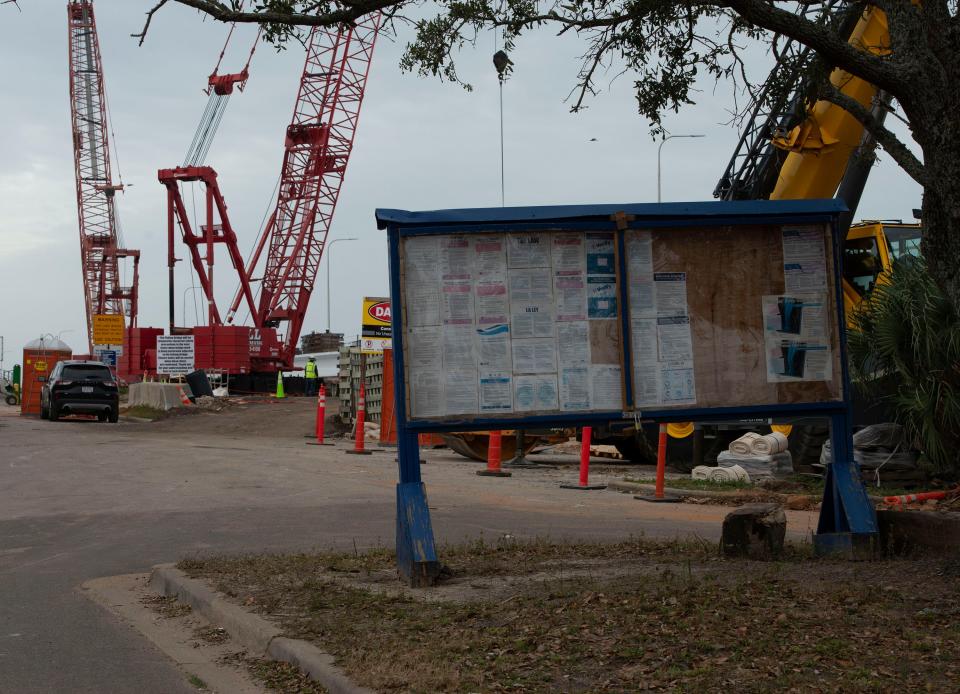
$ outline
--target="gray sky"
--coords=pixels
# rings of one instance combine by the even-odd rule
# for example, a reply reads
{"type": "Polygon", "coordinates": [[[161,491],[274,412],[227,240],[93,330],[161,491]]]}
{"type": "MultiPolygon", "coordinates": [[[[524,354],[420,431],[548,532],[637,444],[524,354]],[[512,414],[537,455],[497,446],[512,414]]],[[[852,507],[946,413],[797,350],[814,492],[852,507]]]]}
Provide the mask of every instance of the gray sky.
{"type": "MultiPolygon", "coordinates": [[[[397,62],[409,34],[395,41],[381,39],[377,46],[354,149],[329,239],[358,236],[361,240],[334,246],[331,329],[353,335],[359,331],[362,297],[386,294],[388,285],[385,237],[374,224],[375,207],[418,209],[495,206],[500,204],[499,125],[492,33],[460,58],[460,76],[475,86],[471,94],[452,84],[401,73],[397,62]]],[[[77,351],[86,351],[68,95],[66,1],[21,0],[22,14],[11,5],[0,6],[0,88],[5,106],[0,126],[0,334],[6,338],[5,369],[10,367],[24,343],[44,333],[60,334],[77,351]]],[[[156,171],[181,162],[207,100],[202,90],[225,38],[227,28],[178,5],[165,8],[156,17],[146,44],[140,48],[130,34],[140,30],[144,12],[154,3],[139,0],[95,0],[108,95],[124,182],[133,186],[118,199],[125,244],[142,250],[140,325],[166,326],[165,190],[156,180],[156,171]]],[[[575,204],[649,202],[656,199],[656,145],[634,106],[631,74],[601,82],[604,89],[585,112],[571,115],[565,99],[574,83],[582,45],[576,38],[541,34],[523,39],[514,53],[515,73],[504,89],[507,205],[575,204]]],[[[233,96],[207,163],[215,167],[244,256],[253,244],[279,172],[284,131],[290,117],[303,60],[303,50],[295,44],[283,53],[262,45],[254,59],[247,91],[233,96]]],[[[671,133],[705,133],[703,140],[675,140],[664,145],[663,200],[708,200],[737,142],[737,130],[726,124],[730,88],[705,84],[698,105],[666,120],[671,133]]],[[[920,189],[882,154],[860,206],[859,217],[908,219],[920,202],[920,189]]],[[[324,262],[303,331],[323,330],[327,324],[324,262]]],[[[240,27],[221,71],[239,70],[252,39],[253,28],[240,27]]],[[[184,262],[177,268],[178,323],[185,298],[187,322],[193,324],[194,309],[184,262]]],[[[223,311],[235,286],[226,256],[218,256],[218,297],[223,311]]]]}

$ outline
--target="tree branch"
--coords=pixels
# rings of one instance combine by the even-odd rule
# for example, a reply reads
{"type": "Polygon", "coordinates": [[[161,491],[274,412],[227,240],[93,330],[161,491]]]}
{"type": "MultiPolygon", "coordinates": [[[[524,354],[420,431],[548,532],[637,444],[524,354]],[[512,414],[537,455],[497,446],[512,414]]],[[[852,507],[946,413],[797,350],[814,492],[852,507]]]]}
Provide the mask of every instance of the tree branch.
{"type": "Polygon", "coordinates": [[[926,173],[924,165],[897,136],[884,126],[865,108],[857,101],[843,93],[832,85],[828,85],[821,98],[842,108],[857,120],[873,135],[877,142],[905,172],[921,186],[925,185],[926,173]]]}

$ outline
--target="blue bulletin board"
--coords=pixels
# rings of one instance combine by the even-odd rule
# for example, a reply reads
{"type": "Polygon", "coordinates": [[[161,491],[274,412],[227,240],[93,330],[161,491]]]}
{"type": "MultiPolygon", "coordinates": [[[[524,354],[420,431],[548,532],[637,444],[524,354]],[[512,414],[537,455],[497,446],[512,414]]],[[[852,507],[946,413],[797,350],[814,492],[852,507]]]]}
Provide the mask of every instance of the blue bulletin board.
{"type": "Polygon", "coordinates": [[[850,551],[876,538],[876,521],[853,459],[837,222],[845,207],[833,200],[610,205],[475,209],[418,212],[377,210],[378,227],[388,231],[400,474],[398,488],[397,558],[400,571],[412,584],[430,584],[439,572],[425,490],[420,478],[417,434],[431,432],[595,425],[621,421],[714,421],[758,417],[829,417],[836,463],[831,464],[816,542],[818,549],[850,551]]]}

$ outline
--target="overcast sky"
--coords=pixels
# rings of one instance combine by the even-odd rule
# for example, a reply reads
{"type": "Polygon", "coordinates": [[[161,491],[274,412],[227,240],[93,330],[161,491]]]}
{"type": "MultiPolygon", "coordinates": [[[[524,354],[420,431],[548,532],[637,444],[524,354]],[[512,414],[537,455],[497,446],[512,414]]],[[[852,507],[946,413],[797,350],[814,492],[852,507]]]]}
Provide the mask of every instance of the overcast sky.
{"type": "MultiPolygon", "coordinates": [[[[397,39],[378,42],[353,153],[329,238],[357,237],[361,240],[333,246],[331,328],[354,336],[359,330],[362,296],[385,295],[388,287],[385,237],[374,225],[375,208],[433,209],[500,205],[499,120],[492,33],[460,58],[459,72],[475,91],[401,72],[397,64],[408,34],[397,39]]],[[[24,343],[44,333],[58,334],[77,351],[85,351],[84,312],[71,146],[65,1],[21,0],[22,13],[10,5],[0,6],[0,86],[4,108],[0,117],[0,332],[6,339],[5,369],[11,367],[24,343]]],[[[137,0],[96,0],[95,6],[120,172],[129,188],[118,200],[126,246],[141,249],[140,326],[166,326],[165,190],[156,180],[156,170],[181,163],[207,101],[202,91],[224,41],[227,28],[177,5],[159,12],[143,48],[132,38],[152,2],[137,0]]],[[[586,111],[572,115],[565,100],[573,85],[582,46],[575,37],[559,39],[545,33],[523,39],[512,55],[516,71],[504,90],[506,205],[655,202],[657,143],[650,139],[647,123],[636,115],[630,74],[608,83],[586,111]]],[[[234,96],[206,163],[215,166],[244,255],[253,244],[279,172],[285,127],[289,121],[304,56],[298,44],[281,53],[262,45],[254,59],[247,91],[234,96]]],[[[663,200],[709,200],[739,136],[728,121],[729,87],[706,84],[698,105],[666,120],[670,132],[705,134],[702,140],[674,140],[664,145],[663,200]]],[[[858,217],[908,219],[920,202],[920,189],[883,156],[862,200],[858,217]]],[[[304,332],[326,328],[325,261],[308,311],[304,332]]],[[[177,323],[193,323],[194,306],[186,262],[177,270],[177,323]]],[[[240,69],[253,37],[252,27],[237,30],[222,72],[240,69]]],[[[225,257],[219,257],[218,295],[223,311],[236,285],[225,257]]]]}

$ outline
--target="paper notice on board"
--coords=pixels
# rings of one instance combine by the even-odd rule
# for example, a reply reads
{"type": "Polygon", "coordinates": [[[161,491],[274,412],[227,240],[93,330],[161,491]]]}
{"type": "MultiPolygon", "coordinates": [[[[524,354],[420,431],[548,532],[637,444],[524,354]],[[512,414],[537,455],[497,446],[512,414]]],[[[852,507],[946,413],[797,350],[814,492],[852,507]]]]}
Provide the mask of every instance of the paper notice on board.
{"type": "Polygon", "coordinates": [[[633,363],[634,378],[633,383],[635,404],[639,407],[660,404],[658,343],[657,318],[643,318],[631,320],[631,347],[633,363]]]}
{"type": "Polygon", "coordinates": [[[551,234],[511,234],[507,236],[508,242],[508,268],[550,268],[551,245],[551,234]]]}
{"type": "Polygon", "coordinates": [[[549,268],[509,270],[509,299],[511,314],[511,330],[513,338],[553,337],[554,333],[554,320],[551,272],[549,268]]]}
{"type": "Polygon", "coordinates": [[[477,342],[479,357],[479,363],[482,370],[489,371],[501,371],[512,372],[512,361],[509,326],[505,324],[486,327],[477,330],[477,342]]]}
{"type": "Polygon", "coordinates": [[[590,373],[588,365],[573,367],[565,367],[561,366],[558,377],[559,383],[559,391],[560,409],[564,411],[583,411],[591,408],[590,397],[590,373]]]}
{"type": "Polygon", "coordinates": [[[515,376],[514,409],[519,412],[534,411],[554,411],[559,409],[559,401],[556,374],[536,376],[515,376]]]}
{"type": "Polygon", "coordinates": [[[654,274],[656,308],[658,316],[664,316],[687,315],[687,301],[686,282],[687,278],[685,272],[663,272],[654,274]]]}
{"type": "Polygon", "coordinates": [[[430,368],[440,370],[442,363],[442,328],[437,326],[407,328],[406,335],[405,358],[408,368],[413,369],[426,369],[430,368]]]}
{"type": "Polygon", "coordinates": [[[475,281],[475,304],[476,322],[478,326],[483,326],[506,323],[509,319],[508,291],[505,277],[496,278],[482,278],[475,281]]]}
{"type": "Polygon", "coordinates": [[[552,235],[552,268],[555,273],[568,272],[575,274],[580,274],[586,272],[585,237],[584,233],[557,233],[552,235]]]}
{"type": "Polygon", "coordinates": [[[479,411],[478,400],[478,372],[474,369],[456,369],[454,370],[445,370],[444,377],[444,402],[446,415],[456,415],[475,414],[479,411]]]}
{"type": "Polygon", "coordinates": [[[404,285],[407,310],[406,322],[409,327],[436,325],[440,324],[440,300],[439,285],[440,277],[438,263],[439,239],[435,237],[421,236],[406,238],[403,245],[404,267],[404,285]]]}
{"type": "Polygon", "coordinates": [[[630,311],[632,318],[652,317],[656,315],[656,300],[653,268],[652,235],[651,231],[636,231],[629,234],[626,239],[627,261],[629,280],[628,288],[629,292],[630,311]]]}
{"type": "Polygon", "coordinates": [[[693,360],[693,349],[689,317],[683,314],[682,316],[662,316],[657,319],[657,351],[661,360],[693,360]]]}
{"type": "Polygon", "coordinates": [[[830,347],[826,308],[827,294],[771,295],[762,297],[764,335],[768,382],[828,381],[832,379],[832,351],[830,347]]]}
{"type": "Polygon", "coordinates": [[[574,321],[565,323],[557,323],[557,342],[558,364],[562,367],[586,366],[591,362],[589,324],[585,321],[574,321]]]}
{"type": "Polygon", "coordinates": [[[473,265],[470,250],[470,239],[465,235],[442,236],[440,246],[440,271],[441,279],[446,280],[465,279],[469,280],[472,276],[473,265]]]}
{"type": "Polygon", "coordinates": [[[594,365],[590,367],[591,407],[595,410],[620,410],[623,406],[621,379],[621,367],[611,365],[594,365]]]}
{"type": "Polygon", "coordinates": [[[666,405],[696,404],[696,396],[693,362],[689,360],[665,360],[660,363],[661,404],[666,405]]]}
{"type": "Polygon", "coordinates": [[[481,371],[479,383],[479,399],[480,411],[484,413],[498,413],[511,412],[513,408],[513,389],[512,374],[508,372],[485,372],[481,371]]]}
{"type": "Polygon", "coordinates": [[[616,274],[615,263],[615,238],[612,232],[588,232],[586,236],[586,247],[587,269],[588,274],[607,275],[612,275],[616,274]]]}
{"type": "Polygon", "coordinates": [[[435,417],[444,415],[443,381],[439,369],[434,368],[424,369],[408,368],[407,374],[409,391],[411,399],[411,416],[415,418],[424,417],[435,417]]]}
{"type": "Polygon", "coordinates": [[[475,330],[472,325],[462,326],[461,325],[443,326],[442,346],[444,371],[468,368],[476,369],[477,363],[477,356],[475,343],[476,337],[475,330]]]}
{"type": "Polygon", "coordinates": [[[443,309],[443,325],[474,325],[474,304],[473,285],[470,280],[445,280],[441,283],[441,290],[443,309]]]}
{"type": "Polygon", "coordinates": [[[552,302],[552,283],[551,272],[549,268],[534,268],[526,269],[509,270],[509,289],[511,305],[517,304],[548,303],[552,302]]]}
{"type": "Polygon", "coordinates": [[[588,275],[587,282],[588,317],[592,319],[609,318],[614,318],[618,315],[617,308],[617,300],[616,279],[612,276],[588,275]]]}
{"type": "Polygon", "coordinates": [[[557,371],[556,345],[554,339],[511,339],[513,370],[515,374],[532,374],[553,373],[557,371]]]}
{"type": "MultiPolygon", "coordinates": [[[[554,278],[555,315],[557,322],[585,320],[587,315],[586,276],[582,273],[570,274],[555,273],[554,278]]],[[[564,271],[568,273],[573,271],[564,271]]]]}
{"type": "Polygon", "coordinates": [[[506,278],[506,242],[502,234],[484,234],[473,240],[473,277],[491,277],[506,278]]]}
{"type": "Polygon", "coordinates": [[[784,226],[782,230],[785,294],[814,294],[825,293],[827,288],[826,277],[826,265],[824,251],[824,233],[822,227],[814,226],[784,226]]]}

